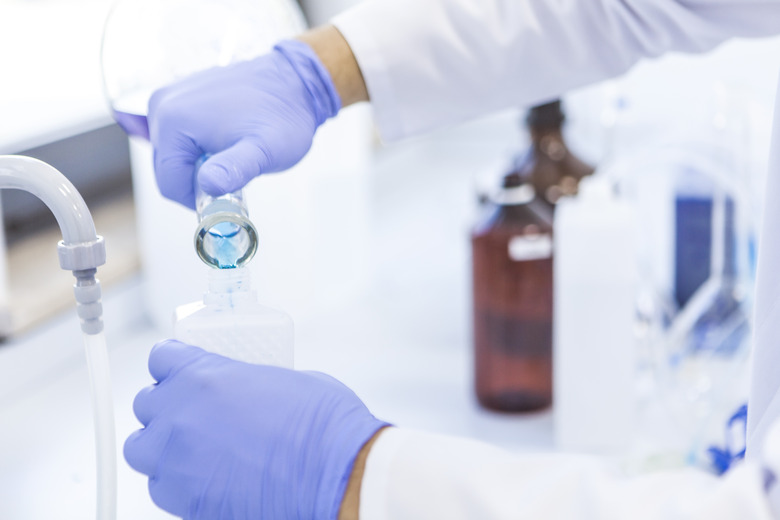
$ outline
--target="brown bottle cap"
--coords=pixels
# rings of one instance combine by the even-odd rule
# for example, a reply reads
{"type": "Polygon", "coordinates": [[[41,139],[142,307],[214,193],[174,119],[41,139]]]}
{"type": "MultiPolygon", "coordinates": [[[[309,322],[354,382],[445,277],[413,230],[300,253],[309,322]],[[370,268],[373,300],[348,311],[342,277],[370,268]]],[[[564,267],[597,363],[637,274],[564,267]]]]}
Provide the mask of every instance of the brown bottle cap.
{"type": "Polygon", "coordinates": [[[560,128],[565,120],[565,116],[562,110],[560,100],[556,100],[551,102],[533,107],[529,111],[526,117],[526,124],[529,128],[556,129],[560,128]]]}

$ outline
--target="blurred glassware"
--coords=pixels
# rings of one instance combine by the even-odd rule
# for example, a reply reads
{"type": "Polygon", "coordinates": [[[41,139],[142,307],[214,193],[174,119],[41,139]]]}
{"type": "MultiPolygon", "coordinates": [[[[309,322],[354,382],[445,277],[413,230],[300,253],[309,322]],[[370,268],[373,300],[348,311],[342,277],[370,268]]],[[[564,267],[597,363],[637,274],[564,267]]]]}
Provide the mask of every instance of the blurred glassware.
{"type": "Polygon", "coordinates": [[[642,233],[637,260],[643,282],[637,298],[637,332],[643,348],[638,369],[645,391],[642,402],[657,423],[659,415],[666,415],[668,421],[643,430],[649,436],[666,437],[685,463],[707,465],[706,448],[731,412],[746,398],[745,380],[750,342],[753,269],[750,250],[754,239],[749,203],[731,152],[715,140],[708,142],[649,143],[643,152],[611,162],[612,175],[620,179],[621,194],[636,206],[642,233]]]}
{"type": "Polygon", "coordinates": [[[198,71],[253,58],[269,50],[275,42],[291,33],[291,28],[303,26],[302,14],[294,1],[281,0],[119,0],[113,6],[107,18],[102,39],[101,60],[105,93],[118,122],[130,135],[136,135],[139,118],[146,115],[148,99],[155,90],[198,71]]]}

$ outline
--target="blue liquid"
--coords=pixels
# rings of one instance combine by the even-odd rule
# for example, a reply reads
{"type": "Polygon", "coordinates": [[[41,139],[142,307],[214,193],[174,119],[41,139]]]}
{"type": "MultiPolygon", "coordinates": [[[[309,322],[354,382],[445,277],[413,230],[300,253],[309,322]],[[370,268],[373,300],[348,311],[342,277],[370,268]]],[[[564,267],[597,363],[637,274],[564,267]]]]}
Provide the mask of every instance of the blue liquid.
{"type": "Polygon", "coordinates": [[[257,249],[257,233],[253,225],[246,217],[246,211],[241,204],[240,194],[227,194],[210,201],[206,198],[198,201],[200,222],[196,233],[195,244],[198,256],[208,265],[215,268],[226,269],[241,267],[252,259],[257,249]]]}
{"type": "Polygon", "coordinates": [[[117,123],[129,136],[140,137],[149,140],[150,137],[147,116],[112,110],[113,118],[117,123]]]}
{"type": "Polygon", "coordinates": [[[250,247],[248,234],[242,227],[232,222],[221,222],[210,228],[203,239],[203,250],[211,261],[214,266],[221,269],[229,269],[238,267],[240,262],[245,258],[250,247]]]}

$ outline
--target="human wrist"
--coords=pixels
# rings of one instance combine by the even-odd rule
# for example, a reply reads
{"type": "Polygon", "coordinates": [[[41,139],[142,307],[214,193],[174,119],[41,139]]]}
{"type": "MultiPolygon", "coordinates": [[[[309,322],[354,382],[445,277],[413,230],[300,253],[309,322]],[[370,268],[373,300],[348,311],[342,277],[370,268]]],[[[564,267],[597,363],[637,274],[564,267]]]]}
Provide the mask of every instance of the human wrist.
{"type": "Polygon", "coordinates": [[[361,101],[370,101],[364,79],[358,64],[347,41],[334,25],[326,25],[309,30],[296,38],[309,45],[329,73],[335,87],[341,99],[341,106],[345,107],[361,101]]]}
{"type": "Polygon", "coordinates": [[[367,459],[374,444],[382,433],[390,427],[386,426],[379,429],[363,446],[357,455],[355,459],[351,473],[339,511],[338,520],[359,520],[360,496],[361,487],[367,459]]]}
{"type": "Polygon", "coordinates": [[[298,77],[309,96],[311,107],[317,126],[321,125],[327,119],[336,115],[342,106],[341,98],[331,77],[330,73],[314,50],[304,42],[294,39],[281,41],[274,46],[274,51],[281,55],[289,64],[294,72],[298,77]]]}

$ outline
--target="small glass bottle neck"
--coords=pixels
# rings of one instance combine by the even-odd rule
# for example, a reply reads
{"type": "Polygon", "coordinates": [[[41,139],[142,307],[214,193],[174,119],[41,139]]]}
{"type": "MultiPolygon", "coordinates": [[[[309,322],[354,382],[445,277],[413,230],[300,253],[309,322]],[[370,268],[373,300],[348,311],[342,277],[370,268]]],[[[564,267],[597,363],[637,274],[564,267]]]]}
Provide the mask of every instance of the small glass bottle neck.
{"type": "Polygon", "coordinates": [[[196,195],[196,209],[199,220],[210,215],[221,212],[234,213],[246,218],[248,214],[246,203],[243,196],[243,191],[239,190],[216,197],[207,194],[199,189],[196,195]]]}
{"type": "Polygon", "coordinates": [[[217,304],[237,301],[250,300],[255,300],[255,294],[251,287],[251,280],[250,271],[246,268],[235,268],[233,269],[209,269],[208,282],[208,291],[204,297],[204,303],[208,304],[213,303],[217,304]]]}

